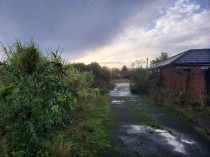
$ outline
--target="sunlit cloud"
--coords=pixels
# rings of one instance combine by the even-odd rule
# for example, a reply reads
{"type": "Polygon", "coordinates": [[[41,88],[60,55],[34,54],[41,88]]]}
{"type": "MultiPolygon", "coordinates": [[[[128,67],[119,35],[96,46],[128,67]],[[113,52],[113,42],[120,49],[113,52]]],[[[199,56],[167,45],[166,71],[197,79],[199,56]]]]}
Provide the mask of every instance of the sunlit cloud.
{"type": "Polygon", "coordinates": [[[0,30],[0,41],[4,44],[9,45],[13,43],[16,38],[20,38],[22,42],[27,42],[33,38],[43,52],[46,50],[52,51],[56,50],[59,46],[63,49],[62,57],[69,62],[81,62],[88,63],[96,61],[106,66],[113,67],[113,66],[120,67],[124,65],[130,66],[133,61],[149,58],[151,60],[159,56],[161,52],[168,52],[170,56],[189,49],[198,48],[210,48],[210,38],[209,34],[210,30],[210,3],[206,0],[156,0],[152,1],[144,0],[138,0],[134,1],[126,0],[117,1],[109,0],[104,1],[102,0],[61,0],[63,1],[51,0],[50,2],[41,0],[31,1],[24,0],[20,2],[18,1],[1,0],[0,4],[0,17],[1,21],[0,30]]]}
{"type": "MultiPolygon", "coordinates": [[[[193,3],[191,1],[179,0],[173,5],[167,9],[165,11],[161,10],[162,16],[142,24],[136,25],[138,23],[136,15],[124,29],[124,30],[114,37],[112,43],[103,47],[96,49],[83,53],[83,57],[80,57],[74,61],[77,62],[88,62],[97,61],[101,63],[116,62],[117,67],[124,65],[124,64],[130,66],[133,61],[143,59],[149,58],[152,59],[159,56],[161,52],[167,52],[171,55],[174,55],[180,52],[184,51],[188,49],[199,48],[204,48],[210,44],[210,38],[209,34],[210,30],[209,24],[210,18],[210,11],[205,9],[201,9],[199,4],[193,3]]],[[[111,66],[108,63],[107,66],[111,66]]]]}

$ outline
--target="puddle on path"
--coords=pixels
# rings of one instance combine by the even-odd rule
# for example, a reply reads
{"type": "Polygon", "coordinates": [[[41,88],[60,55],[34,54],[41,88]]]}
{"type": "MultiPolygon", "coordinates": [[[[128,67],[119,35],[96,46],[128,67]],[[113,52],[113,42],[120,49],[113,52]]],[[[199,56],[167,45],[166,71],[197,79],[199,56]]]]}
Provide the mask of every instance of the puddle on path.
{"type": "Polygon", "coordinates": [[[129,83],[116,83],[115,85],[115,89],[110,92],[109,95],[109,96],[116,97],[121,97],[130,96],[131,94],[130,90],[128,89],[130,88],[129,83]]]}
{"type": "Polygon", "coordinates": [[[121,104],[126,101],[120,100],[112,100],[112,103],[115,104],[121,104]]]}
{"type": "Polygon", "coordinates": [[[202,140],[202,136],[193,131],[192,128],[187,126],[181,121],[175,117],[172,116],[164,110],[157,107],[152,104],[148,104],[141,99],[138,95],[131,94],[129,90],[129,83],[117,83],[114,90],[112,90],[109,94],[111,97],[113,106],[120,110],[116,110],[119,115],[119,127],[117,131],[117,136],[122,142],[126,148],[131,152],[136,152],[139,156],[150,157],[209,157],[209,152],[208,142],[202,140]],[[164,127],[168,128],[174,132],[171,132],[166,130],[156,129],[146,126],[142,125],[137,122],[138,125],[134,125],[131,114],[133,114],[127,110],[126,103],[125,101],[122,101],[122,97],[128,97],[132,100],[130,101],[139,102],[142,106],[147,107],[149,113],[155,117],[160,123],[164,127]],[[126,120],[123,118],[121,119],[122,116],[128,116],[126,120]],[[126,125],[120,125],[122,124],[128,124],[126,125]]]}
{"type": "Polygon", "coordinates": [[[200,156],[199,151],[199,149],[196,143],[192,140],[174,134],[166,130],[156,129],[152,128],[148,126],[140,125],[124,125],[122,128],[121,132],[124,133],[120,137],[120,138],[125,146],[132,151],[136,152],[140,155],[145,156],[158,156],[158,154],[163,155],[163,151],[166,156],[180,156],[193,157],[200,156]]]}
{"type": "Polygon", "coordinates": [[[124,108],[125,107],[123,103],[126,101],[120,100],[112,100],[111,104],[112,103],[114,105],[116,106],[114,107],[120,108],[124,108]]]}

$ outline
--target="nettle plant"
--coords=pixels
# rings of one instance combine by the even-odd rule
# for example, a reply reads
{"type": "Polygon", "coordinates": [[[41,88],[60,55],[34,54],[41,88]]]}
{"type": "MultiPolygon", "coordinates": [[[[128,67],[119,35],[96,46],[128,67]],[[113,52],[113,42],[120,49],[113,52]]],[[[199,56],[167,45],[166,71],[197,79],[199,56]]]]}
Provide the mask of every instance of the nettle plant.
{"type": "Polygon", "coordinates": [[[45,147],[44,142],[52,137],[52,135],[61,130],[68,124],[70,124],[70,115],[76,103],[77,99],[75,95],[62,79],[67,77],[65,73],[61,58],[57,53],[52,53],[51,57],[44,57],[33,42],[23,45],[17,40],[13,46],[7,48],[2,45],[2,49],[5,55],[5,59],[0,68],[0,86],[1,84],[0,93],[0,126],[2,130],[1,134],[7,136],[7,148],[6,153],[12,156],[36,156],[46,150],[45,147]]]}

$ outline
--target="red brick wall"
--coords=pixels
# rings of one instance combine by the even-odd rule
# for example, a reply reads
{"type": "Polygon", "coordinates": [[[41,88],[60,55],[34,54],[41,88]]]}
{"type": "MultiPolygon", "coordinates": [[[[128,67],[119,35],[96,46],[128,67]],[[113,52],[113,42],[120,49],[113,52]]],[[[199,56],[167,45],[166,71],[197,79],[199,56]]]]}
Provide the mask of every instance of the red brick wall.
{"type": "Polygon", "coordinates": [[[186,91],[187,95],[187,100],[191,102],[197,102],[202,101],[206,92],[205,77],[205,70],[203,70],[198,66],[191,67],[191,71],[185,71],[177,68],[173,66],[169,67],[164,67],[160,69],[160,76],[162,80],[162,84],[164,88],[176,90],[181,91],[186,91]]]}

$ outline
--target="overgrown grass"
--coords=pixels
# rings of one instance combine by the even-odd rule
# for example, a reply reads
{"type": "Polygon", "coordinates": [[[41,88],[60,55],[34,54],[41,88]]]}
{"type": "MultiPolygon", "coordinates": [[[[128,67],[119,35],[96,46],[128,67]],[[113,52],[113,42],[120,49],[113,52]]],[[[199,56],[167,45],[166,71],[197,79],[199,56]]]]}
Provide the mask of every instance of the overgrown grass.
{"type": "Polygon", "coordinates": [[[65,136],[71,140],[71,149],[70,153],[72,156],[87,157],[101,156],[103,152],[107,147],[111,147],[110,142],[110,138],[109,133],[110,127],[112,120],[112,115],[108,96],[104,95],[100,95],[89,104],[85,107],[78,109],[81,111],[75,112],[77,114],[74,119],[73,126],[67,132],[65,136]]]}
{"type": "Polygon", "coordinates": [[[195,124],[195,112],[194,114],[195,110],[192,107],[192,106],[186,104],[182,106],[178,105],[175,105],[171,103],[171,105],[167,105],[167,106],[163,104],[155,102],[149,95],[141,95],[141,98],[145,100],[147,102],[157,104],[155,105],[160,106],[162,107],[169,112],[170,112],[180,119],[184,121],[188,124],[191,125],[195,124]]]}
{"type": "Polygon", "coordinates": [[[76,69],[71,65],[64,62],[57,51],[47,56],[41,53],[41,52],[33,41],[23,45],[18,39],[12,46],[8,47],[0,46],[0,49],[4,52],[5,58],[0,65],[0,152],[0,156],[25,157],[47,157],[92,156],[97,156],[104,148],[109,146],[108,133],[106,130],[111,120],[109,106],[108,96],[100,95],[99,90],[97,90],[98,84],[93,88],[92,83],[96,81],[93,72],[82,72],[76,69]]]}
{"type": "Polygon", "coordinates": [[[128,79],[120,78],[118,79],[114,79],[113,78],[112,83],[129,83],[131,81],[128,79]]]}
{"type": "Polygon", "coordinates": [[[154,128],[161,128],[160,124],[150,115],[149,114],[144,108],[140,106],[138,102],[134,102],[130,100],[132,99],[128,98],[125,98],[128,103],[129,107],[130,107],[136,111],[139,117],[144,124],[150,126],[154,128]]]}
{"type": "Polygon", "coordinates": [[[178,118],[183,121],[187,124],[193,127],[200,132],[205,135],[209,138],[210,132],[210,121],[209,123],[210,115],[210,107],[205,104],[202,102],[199,104],[194,104],[187,103],[178,105],[171,103],[171,105],[168,105],[166,106],[163,104],[155,102],[154,101],[150,96],[146,95],[141,95],[141,98],[145,100],[144,101],[157,104],[159,106],[163,107],[168,111],[175,115],[178,118]]]}

